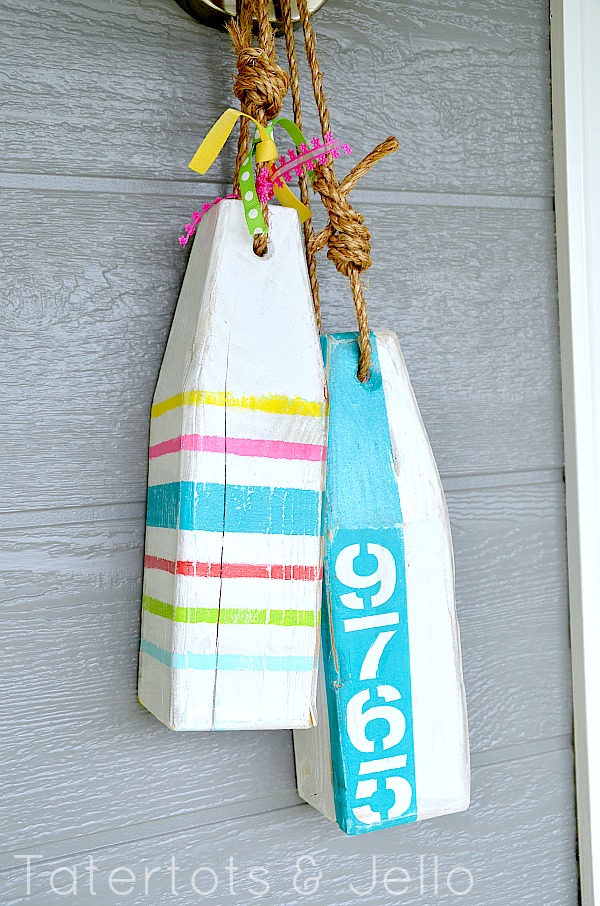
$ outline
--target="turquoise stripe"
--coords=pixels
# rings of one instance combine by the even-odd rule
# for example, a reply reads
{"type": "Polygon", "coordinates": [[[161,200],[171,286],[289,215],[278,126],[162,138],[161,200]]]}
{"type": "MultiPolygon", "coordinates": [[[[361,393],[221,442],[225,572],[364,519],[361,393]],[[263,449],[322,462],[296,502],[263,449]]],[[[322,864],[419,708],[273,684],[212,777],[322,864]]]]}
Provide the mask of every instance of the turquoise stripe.
{"type": "Polygon", "coordinates": [[[218,666],[218,670],[271,671],[281,672],[294,671],[312,671],[315,660],[311,657],[294,656],[280,657],[272,656],[220,655],[218,657],[214,654],[206,655],[191,652],[181,653],[172,653],[143,639],[140,647],[142,652],[170,667],[181,669],[213,670],[218,666]]]}
{"type": "Polygon", "coordinates": [[[254,487],[227,485],[225,498],[225,486],[220,484],[207,484],[184,481],[148,487],[147,526],[176,529],[239,532],[266,534],[301,535],[316,536],[320,535],[320,492],[293,488],[254,487]]]}

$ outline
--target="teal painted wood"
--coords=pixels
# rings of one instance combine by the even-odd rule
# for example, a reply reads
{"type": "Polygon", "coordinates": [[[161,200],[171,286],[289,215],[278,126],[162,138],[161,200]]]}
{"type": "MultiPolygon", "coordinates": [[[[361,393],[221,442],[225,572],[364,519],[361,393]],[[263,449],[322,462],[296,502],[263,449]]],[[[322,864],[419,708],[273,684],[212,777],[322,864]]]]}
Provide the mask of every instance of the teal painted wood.
{"type": "Polygon", "coordinates": [[[373,361],[369,382],[362,384],[357,380],[358,350],[355,334],[336,334],[322,338],[330,399],[327,477],[324,507],[323,684],[327,693],[320,702],[318,728],[294,734],[299,794],[351,835],[466,809],[469,801],[469,758],[459,636],[455,610],[453,562],[448,515],[439,477],[396,336],[390,332],[371,333],[373,361]]]}
{"type": "Polygon", "coordinates": [[[330,723],[336,819],[348,835],[416,820],[416,799],[410,668],[402,512],[393,465],[393,455],[376,340],[372,335],[372,364],[370,380],[363,385],[357,380],[358,348],[354,333],[322,337],[330,399],[330,418],[325,505],[325,535],[326,539],[323,628],[323,651],[330,723]]]}

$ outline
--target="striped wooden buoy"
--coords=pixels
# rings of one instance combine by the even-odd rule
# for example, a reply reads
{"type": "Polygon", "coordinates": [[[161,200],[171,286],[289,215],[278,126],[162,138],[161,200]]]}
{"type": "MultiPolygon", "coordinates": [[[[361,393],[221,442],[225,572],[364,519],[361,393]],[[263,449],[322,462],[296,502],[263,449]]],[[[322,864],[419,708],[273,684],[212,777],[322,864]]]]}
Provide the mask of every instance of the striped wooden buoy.
{"type": "Polygon", "coordinates": [[[337,334],[323,339],[331,402],[325,514],[325,574],[323,608],[323,657],[324,677],[318,728],[294,733],[299,794],[351,835],[462,810],[469,804],[469,752],[459,635],[455,609],[453,559],[448,514],[439,476],[395,333],[371,332],[371,377],[364,385],[357,380],[358,348],[355,334],[337,334]]]}
{"type": "Polygon", "coordinates": [[[139,693],[140,701],[166,725],[179,730],[310,727],[314,722],[315,669],[322,581],[321,507],[326,455],[327,397],[323,365],[296,211],[277,207],[272,209],[268,254],[260,259],[253,252],[241,201],[222,201],[203,218],[194,241],[155,394],[151,422],[139,693]]]}

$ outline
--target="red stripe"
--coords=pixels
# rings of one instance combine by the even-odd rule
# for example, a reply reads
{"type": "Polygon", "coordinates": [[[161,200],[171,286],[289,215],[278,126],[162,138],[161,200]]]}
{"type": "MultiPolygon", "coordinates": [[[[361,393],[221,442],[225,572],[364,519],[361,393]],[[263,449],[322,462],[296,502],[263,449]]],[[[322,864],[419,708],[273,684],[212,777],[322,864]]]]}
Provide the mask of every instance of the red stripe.
{"type": "Polygon", "coordinates": [[[234,563],[214,563],[187,561],[172,561],[162,558],[146,555],[144,562],[146,568],[163,570],[172,574],[177,574],[187,576],[223,578],[256,578],[290,580],[309,581],[321,580],[323,573],[322,568],[303,565],[261,565],[234,563]]]}
{"type": "Polygon", "coordinates": [[[146,555],[144,559],[144,567],[149,568],[162,570],[175,575],[175,563],[167,559],[146,555]]]}

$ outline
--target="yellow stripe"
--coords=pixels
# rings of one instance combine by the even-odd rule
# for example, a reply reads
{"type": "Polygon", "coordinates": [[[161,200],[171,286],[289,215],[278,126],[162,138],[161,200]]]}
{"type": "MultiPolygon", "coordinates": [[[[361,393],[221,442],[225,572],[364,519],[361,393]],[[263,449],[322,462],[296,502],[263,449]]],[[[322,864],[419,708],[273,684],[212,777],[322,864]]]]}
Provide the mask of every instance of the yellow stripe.
{"type": "Polygon", "coordinates": [[[327,403],[310,402],[299,397],[293,398],[275,395],[259,397],[250,396],[236,397],[228,392],[213,392],[201,390],[193,390],[178,394],[152,406],[151,415],[154,419],[169,411],[185,405],[195,406],[206,405],[238,407],[267,412],[291,415],[300,415],[314,417],[324,417],[327,413],[327,403]]]}

